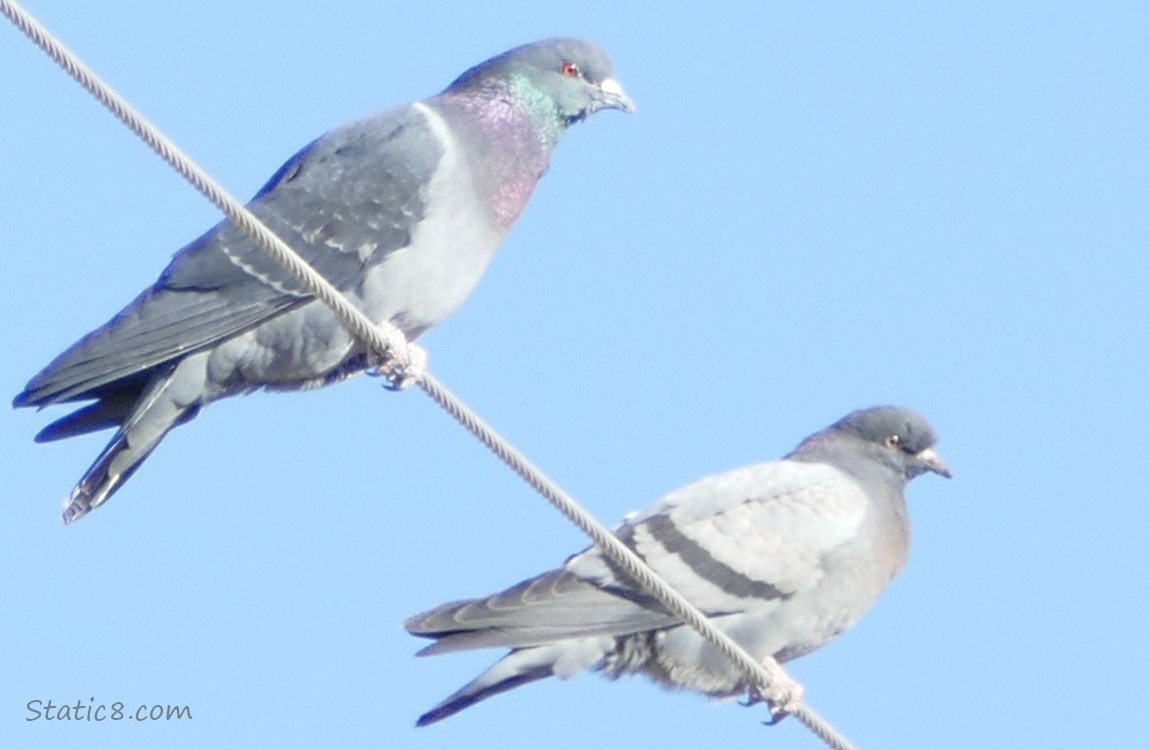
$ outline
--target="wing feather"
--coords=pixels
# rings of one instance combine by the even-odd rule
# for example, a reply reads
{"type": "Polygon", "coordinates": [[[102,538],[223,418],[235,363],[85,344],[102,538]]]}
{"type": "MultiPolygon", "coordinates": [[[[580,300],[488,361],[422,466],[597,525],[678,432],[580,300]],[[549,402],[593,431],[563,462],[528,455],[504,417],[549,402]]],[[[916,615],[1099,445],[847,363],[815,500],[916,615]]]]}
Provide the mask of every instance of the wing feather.
{"type": "MultiPolygon", "coordinates": [[[[443,146],[417,111],[408,106],[388,110],[334,131],[307,146],[286,163],[258,193],[248,206],[336,287],[354,294],[366,271],[410,243],[412,231],[425,215],[426,187],[443,155],[443,146]]],[[[227,220],[180,250],[157,282],[116,317],[72,346],[29,382],[14,404],[23,407],[96,397],[100,391],[124,379],[252,329],[311,300],[294,279],[227,220]]]]}

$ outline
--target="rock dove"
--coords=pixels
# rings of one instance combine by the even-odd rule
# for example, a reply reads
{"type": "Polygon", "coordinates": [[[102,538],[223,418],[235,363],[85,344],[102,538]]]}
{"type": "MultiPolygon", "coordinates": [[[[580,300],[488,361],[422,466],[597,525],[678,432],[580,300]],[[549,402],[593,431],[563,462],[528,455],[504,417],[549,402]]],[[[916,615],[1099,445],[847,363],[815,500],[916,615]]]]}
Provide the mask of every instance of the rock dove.
{"type": "MultiPolygon", "coordinates": [[[[565,129],[602,108],[633,112],[633,104],[615,79],[611,60],[596,46],[577,39],[550,39],[510,50],[466,71],[441,93],[429,99],[388,109],[325,134],[292,157],[253,198],[248,207],[375,321],[390,321],[413,341],[456,309],[478,282],[500,242],[522,212],[565,129]]],[[[261,388],[287,390],[326,386],[370,367],[365,350],[327,309],[226,220],[180,250],[154,285],[103,326],[84,337],[35,376],[13,402],[16,407],[95,401],[44,428],[36,441],[50,441],[113,427],[118,431],[65,501],[64,522],[72,522],[107,500],[129,478],[172,428],[188,421],[211,401],[261,388]]]]}
{"type": "MultiPolygon", "coordinates": [[[[934,450],[935,432],[922,417],[907,409],[885,406],[857,411],[806,439],[784,459],[743,468],[694,482],[627,518],[615,533],[655,570],[757,659],[789,660],[816,649],[856,622],[906,563],[911,535],[903,491],[908,480],[928,471],[950,478],[951,471],[934,450]]],[[[418,719],[419,726],[435,723],[495,694],[550,676],[568,677],[591,667],[613,678],[639,672],[666,686],[689,689],[717,697],[758,693],[745,675],[696,632],[678,621],[595,547],[569,558],[561,568],[536,576],[492,596],[449,603],[409,619],[404,625],[411,634],[436,640],[420,652],[421,656],[490,646],[512,649],[500,661],[418,719]]]]}

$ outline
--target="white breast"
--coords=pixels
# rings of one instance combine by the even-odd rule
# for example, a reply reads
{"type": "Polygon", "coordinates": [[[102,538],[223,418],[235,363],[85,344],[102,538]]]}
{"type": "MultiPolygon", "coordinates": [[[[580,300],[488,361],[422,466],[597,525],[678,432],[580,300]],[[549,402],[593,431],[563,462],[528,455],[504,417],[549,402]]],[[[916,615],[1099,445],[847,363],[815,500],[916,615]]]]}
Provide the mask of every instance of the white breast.
{"type": "Polygon", "coordinates": [[[363,286],[363,307],[374,320],[394,320],[407,329],[424,330],[441,321],[457,308],[476,286],[504,235],[495,227],[488,204],[476,194],[470,166],[461,146],[439,114],[427,105],[417,103],[412,106],[423,115],[434,136],[444,146],[444,155],[427,189],[426,204],[430,209],[414,232],[409,246],[390,255],[384,263],[370,272],[363,286]]]}

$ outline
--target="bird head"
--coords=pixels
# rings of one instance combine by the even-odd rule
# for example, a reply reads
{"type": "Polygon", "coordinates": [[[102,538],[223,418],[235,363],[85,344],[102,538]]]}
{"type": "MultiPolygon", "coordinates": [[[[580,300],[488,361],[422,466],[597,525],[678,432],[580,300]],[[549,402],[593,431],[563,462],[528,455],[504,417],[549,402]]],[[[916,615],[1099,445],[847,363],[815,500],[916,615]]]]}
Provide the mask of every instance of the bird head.
{"type": "Polygon", "coordinates": [[[517,47],[470,69],[453,82],[449,89],[488,85],[505,86],[515,90],[518,96],[533,106],[554,110],[564,126],[569,126],[602,109],[615,109],[630,113],[635,111],[635,105],[614,77],[614,66],[607,54],[592,43],[577,39],[557,38],[517,47]]]}
{"type": "Polygon", "coordinates": [[[923,473],[932,472],[951,479],[953,472],[934,449],[937,439],[935,432],[925,418],[910,410],[892,406],[881,406],[852,412],[829,429],[862,442],[866,455],[882,464],[894,469],[909,480],[923,473]]]}

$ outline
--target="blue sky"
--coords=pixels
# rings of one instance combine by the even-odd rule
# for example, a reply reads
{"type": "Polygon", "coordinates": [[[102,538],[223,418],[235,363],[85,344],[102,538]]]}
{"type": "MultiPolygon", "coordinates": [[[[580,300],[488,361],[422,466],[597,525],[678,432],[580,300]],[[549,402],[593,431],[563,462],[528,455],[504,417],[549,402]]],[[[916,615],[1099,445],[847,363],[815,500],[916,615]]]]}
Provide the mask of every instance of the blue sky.
{"type": "MultiPolygon", "coordinates": [[[[933,420],[956,479],[918,479],[908,492],[916,539],[908,568],[855,630],[791,666],[813,705],[862,748],[1133,745],[1136,727],[1096,716],[1139,715],[1146,701],[1146,488],[1133,482],[1145,462],[1150,217],[1150,11],[1144,3],[762,4],[475,3],[223,2],[60,4],[28,0],[28,8],[224,184],[244,198],[311,137],[358,115],[437,92],[466,67],[517,44],[552,35],[586,36],[610,51],[638,114],[602,113],[568,134],[528,209],[470,301],[424,340],[435,374],[608,524],[696,477],[775,457],[853,408],[888,402],[914,407],[933,420]]],[[[650,746],[821,746],[794,721],[767,730],[759,712],[657,688],[642,679],[547,681],[498,697],[430,729],[414,729],[414,718],[498,657],[494,651],[417,660],[401,620],[438,602],[491,592],[556,564],[585,545],[581,536],[416,391],[395,395],[364,378],[307,394],[259,394],[218,403],[173,435],[109,504],[69,529],[59,522],[60,503],[108,435],[37,446],[31,436],[62,412],[9,411],[0,422],[6,477],[0,543],[0,595],[6,606],[0,650],[0,745],[20,748],[164,747],[615,748],[642,732],[650,746]],[[69,703],[186,704],[191,721],[27,722],[29,700],[69,703]]],[[[5,276],[0,390],[11,396],[62,348],[107,319],[155,279],[171,254],[219,218],[203,200],[6,24],[0,34],[5,276]]]]}

